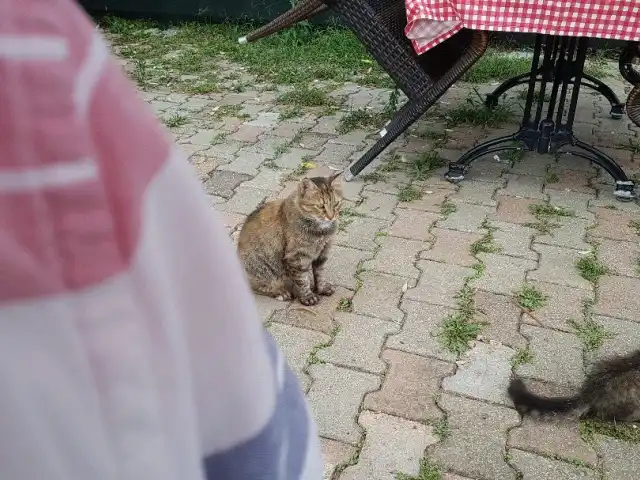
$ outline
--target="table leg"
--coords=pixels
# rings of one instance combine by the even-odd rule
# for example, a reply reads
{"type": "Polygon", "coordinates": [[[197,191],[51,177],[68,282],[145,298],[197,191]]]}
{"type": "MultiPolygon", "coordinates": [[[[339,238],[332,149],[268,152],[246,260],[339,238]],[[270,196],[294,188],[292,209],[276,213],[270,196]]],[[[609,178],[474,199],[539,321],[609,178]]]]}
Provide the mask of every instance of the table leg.
{"type": "Polygon", "coordinates": [[[462,181],[469,166],[479,157],[495,152],[515,149],[533,151],[542,154],[568,154],[589,160],[606,170],[616,181],[614,194],[620,201],[629,201],[635,198],[633,182],[629,180],[622,168],[610,157],[603,152],[577,139],[572,131],[586,56],[588,39],[582,38],[537,35],[531,69],[528,79],[529,83],[521,127],[516,133],[485,142],[466,152],[457,162],[451,163],[445,177],[452,182],[462,181]],[[550,87],[549,100],[545,103],[546,87],[550,87]],[[536,86],[539,82],[540,86],[536,93],[536,86]]]}

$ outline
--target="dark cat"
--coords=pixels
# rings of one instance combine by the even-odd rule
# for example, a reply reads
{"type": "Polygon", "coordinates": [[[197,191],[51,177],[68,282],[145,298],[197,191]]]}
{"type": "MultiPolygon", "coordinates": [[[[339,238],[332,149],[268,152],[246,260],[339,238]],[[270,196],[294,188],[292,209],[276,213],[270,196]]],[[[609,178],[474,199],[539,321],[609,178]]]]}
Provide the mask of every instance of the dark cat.
{"type": "Polygon", "coordinates": [[[288,300],[295,297],[304,305],[315,305],[319,299],[318,295],[331,295],[334,291],[333,286],[324,278],[324,268],[336,230],[342,198],[339,187],[333,183],[339,174],[327,178],[319,177],[301,180],[296,191],[284,199],[268,202],[249,215],[239,235],[238,250],[252,288],[256,293],[288,300]]]}
{"type": "Polygon", "coordinates": [[[514,378],[509,387],[508,392],[516,407],[522,413],[538,412],[542,414],[572,412],[583,418],[597,418],[603,420],[632,421],[640,421],[640,350],[625,357],[619,357],[603,360],[597,363],[587,377],[579,392],[575,396],[548,398],[530,392],[522,380],[514,378]]]}

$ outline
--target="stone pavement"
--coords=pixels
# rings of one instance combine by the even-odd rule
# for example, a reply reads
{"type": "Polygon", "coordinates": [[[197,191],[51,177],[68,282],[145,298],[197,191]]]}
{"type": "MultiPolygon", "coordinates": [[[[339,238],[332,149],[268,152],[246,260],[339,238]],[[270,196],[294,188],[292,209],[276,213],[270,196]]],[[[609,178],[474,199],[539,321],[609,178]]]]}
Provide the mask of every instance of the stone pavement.
{"type": "MultiPolygon", "coordinates": [[[[442,181],[442,167],[416,178],[414,164],[434,150],[444,159],[454,159],[481,139],[515,130],[516,122],[494,129],[463,125],[447,128],[446,113],[462,103],[472,87],[462,84],[452,89],[427,116],[352,182],[345,184],[346,209],[329,266],[329,276],[340,288],[313,309],[257,296],[261,316],[299,376],[318,422],[326,463],[325,478],[347,480],[442,479],[636,479],[640,470],[640,444],[600,434],[598,428],[568,420],[523,420],[504,395],[513,372],[531,380],[538,391],[552,393],[571,391],[583,380],[585,370],[594,359],[629,352],[640,344],[640,209],[636,203],[618,203],[613,197],[610,177],[578,158],[525,154],[523,158],[494,157],[477,162],[459,186],[442,181]]],[[[210,196],[212,207],[221,212],[230,234],[235,237],[247,215],[264,200],[286,194],[309,167],[344,167],[375,142],[375,128],[360,128],[339,134],[340,119],[358,107],[381,111],[391,92],[349,84],[336,87],[330,96],[344,102],[336,113],[310,108],[304,115],[282,120],[278,95],[287,88],[195,95],[158,91],[141,93],[161,119],[184,118],[184,124],[170,128],[210,196]]],[[[610,120],[605,100],[584,92],[575,129],[581,139],[601,147],[631,174],[640,172],[640,137],[627,120],[610,120]]],[[[619,91],[624,86],[612,79],[610,83],[619,91]]]]}

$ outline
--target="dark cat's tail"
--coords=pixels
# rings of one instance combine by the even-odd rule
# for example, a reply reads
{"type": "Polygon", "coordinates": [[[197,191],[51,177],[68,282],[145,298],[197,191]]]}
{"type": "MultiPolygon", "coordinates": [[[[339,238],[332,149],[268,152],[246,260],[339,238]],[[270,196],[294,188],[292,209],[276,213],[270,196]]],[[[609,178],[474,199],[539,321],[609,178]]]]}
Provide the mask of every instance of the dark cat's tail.
{"type": "Polygon", "coordinates": [[[547,398],[530,392],[522,380],[513,378],[508,389],[508,393],[520,413],[528,413],[536,410],[539,414],[552,413],[567,412],[575,409],[578,405],[580,400],[580,396],[568,397],[561,397],[547,398]]]}

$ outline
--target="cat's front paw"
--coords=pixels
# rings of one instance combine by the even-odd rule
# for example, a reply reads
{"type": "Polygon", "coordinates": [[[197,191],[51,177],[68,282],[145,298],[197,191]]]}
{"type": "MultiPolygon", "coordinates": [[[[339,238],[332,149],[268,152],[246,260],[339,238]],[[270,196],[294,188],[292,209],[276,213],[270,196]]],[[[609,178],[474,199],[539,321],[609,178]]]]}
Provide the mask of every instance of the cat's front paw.
{"type": "Polygon", "coordinates": [[[314,293],[310,293],[310,294],[303,297],[300,297],[299,300],[301,304],[307,306],[311,306],[316,305],[319,301],[319,296],[314,293]]]}
{"type": "Polygon", "coordinates": [[[322,283],[318,285],[317,290],[316,290],[319,295],[330,296],[334,294],[335,290],[334,286],[329,283],[322,283]]]}

